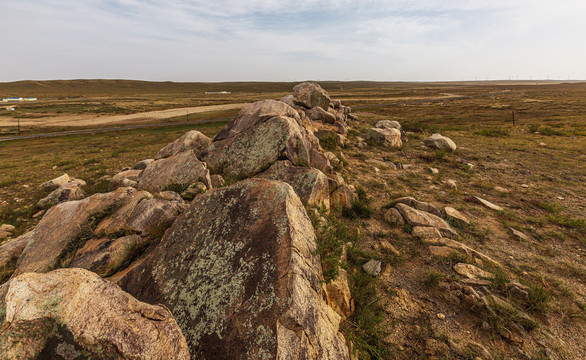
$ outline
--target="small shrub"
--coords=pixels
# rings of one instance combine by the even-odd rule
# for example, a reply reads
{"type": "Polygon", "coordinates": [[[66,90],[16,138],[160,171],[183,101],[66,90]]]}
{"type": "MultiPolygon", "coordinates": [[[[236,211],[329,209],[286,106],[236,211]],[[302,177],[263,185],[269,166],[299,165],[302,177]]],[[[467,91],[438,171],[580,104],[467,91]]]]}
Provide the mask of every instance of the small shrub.
{"type": "Polygon", "coordinates": [[[373,211],[367,204],[358,200],[353,202],[351,208],[346,208],[342,209],[342,216],[343,216],[351,220],[358,218],[367,219],[371,217],[373,211]]]}
{"type": "Polygon", "coordinates": [[[323,136],[319,141],[322,148],[329,151],[333,151],[337,149],[337,143],[336,136],[333,134],[330,134],[323,136]]]}
{"type": "Polygon", "coordinates": [[[442,273],[434,270],[429,270],[426,274],[422,281],[423,285],[430,288],[436,288],[439,284],[445,277],[446,276],[442,273]]]}
{"type": "Polygon", "coordinates": [[[530,287],[528,300],[527,302],[528,308],[534,311],[539,311],[544,312],[547,304],[550,300],[550,294],[548,290],[541,286],[537,285],[530,287]]]}
{"type": "Polygon", "coordinates": [[[495,268],[493,271],[494,275],[495,275],[493,279],[491,279],[491,287],[494,291],[499,293],[504,294],[508,293],[508,283],[509,281],[501,268],[495,268]]]}

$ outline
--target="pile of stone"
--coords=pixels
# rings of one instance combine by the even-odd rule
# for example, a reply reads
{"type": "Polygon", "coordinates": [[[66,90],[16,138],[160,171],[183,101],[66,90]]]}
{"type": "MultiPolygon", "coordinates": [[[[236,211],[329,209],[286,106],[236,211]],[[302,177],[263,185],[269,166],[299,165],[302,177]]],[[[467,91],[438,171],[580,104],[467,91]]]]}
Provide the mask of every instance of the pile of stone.
{"type": "MultiPolygon", "coordinates": [[[[349,351],[339,328],[342,316],[349,316],[350,301],[344,277],[337,286],[324,287],[321,265],[316,252],[315,232],[305,209],[306,205],[349,206],[356,197],[355,191],[334,169],[331,162],[338,160],[334,154],[325,152],[314,134],[317,126],[336,126],[342,130],[351,118],[349,109],[334,101],[318,85],[305,83],[294,87],[294,95],[284,101],[265,100],[248,105],[212,139],[196,131],[191,131],[162,149],[151,159],[144,160],[112,177],[110,184],[113,191],[61,202],[51,207],[33,230],[0,246],[0,267],[14,273],[0,289],[0,323],[6,331],[0,334],[0,352],[16,358],[28,358],[43,355],[75,358],[78,354],[136,358],[260,359],[277,358],[349,359],[349,351]]],[[[58,189],[72,181],[66,177],[52,182],[58,189]]]]}

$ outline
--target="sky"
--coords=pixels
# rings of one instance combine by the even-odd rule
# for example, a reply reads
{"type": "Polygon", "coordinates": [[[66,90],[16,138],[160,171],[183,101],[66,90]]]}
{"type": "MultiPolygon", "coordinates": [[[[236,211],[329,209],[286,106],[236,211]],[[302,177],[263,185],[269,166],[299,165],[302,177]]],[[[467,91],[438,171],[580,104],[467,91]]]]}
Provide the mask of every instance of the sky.
{"type": "Polygon", "coordinates": [[[0,51],[0,81],[70,79],[128,79],[162,81],[273,81],[332,80],[424,81],[505,79],[586,79],[586,0],[301,0],[162,0],[0,0],[0,33],[3,39],[0,51]]]}

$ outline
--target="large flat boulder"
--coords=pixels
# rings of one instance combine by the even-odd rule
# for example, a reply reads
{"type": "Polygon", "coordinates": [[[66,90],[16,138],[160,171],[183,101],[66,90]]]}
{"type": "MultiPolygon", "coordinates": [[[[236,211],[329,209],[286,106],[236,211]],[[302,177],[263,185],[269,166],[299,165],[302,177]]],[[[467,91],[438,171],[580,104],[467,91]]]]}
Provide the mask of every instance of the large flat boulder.
{"type": "Polygon", "coordinates": [[[294,93],[295,101],[298,105],[301,105],[307,108],[321,107],[323,109],[328,109],[330,105],[331,100],[327,92],[319,85],[315,83],[308,82],[304,82],[295,86],[293,89],[294,93]]]}
{"type": "Polygon", "coordinates": [[[147,191],[154,193],[166,190],[174,190],[177,186],[186,188],[190,185],[199,181],[203,182],[208,188],[212,189],[210,175],[204,163],[199,160],[193,150],[188,150],[164,159],[157,160],[147,165],[138,178],[138,189],[147,191]]]}
{"type": "Polygon", "coordinates": [[[3,359],[72,359],[86,358],[97,359],[190,359],[185,340],[171,313],[163,307],[140,302],[113,284],[86,270],[72,268],[56,270],[46,274],[27,273],[12,279],[0,288],[0,353],[3,359]]]}
{"type": "Polygon", "coordinates": [[[193,358],[201,359],[349,359],[349,353],[343,337],[338,331],[340,317],[324,301],[321,267],[316,251],[315,234],[303,205],[291,186],[282,182],[259,179],[247,179],[228,187],[204,194],[194,200],[189,208],[173,225],[149,258],[130,271],[120,282],[123,288],[143,301],[163,304],[169,308],[183,331],[193,358]]]}
{"type": "Polygon", "coordinates": [[[395,199],[394,202],[404,204],[409,206],[418,210],[424,211],[434,215],[441,218],[441,212],[433,204],[426,202],[419,201],[412,197],[400,197],[402,198],[395,199]]]}
{"type": "Polygon", "coordinates": [[[402,203],[398,203],[395,207],[401,214],[405,220],[408,224],[415,227],[419,226],[428,227],[432,227],[438,229],[442,236],[448,237],[452,238],[457,237],[457,233],[453,230],[447,222],[441,218],[437,216],[427,212],[415,209],[402,203]]]}
{"type": "Polygon", "coordinates": [[[217,141],[229,138],[235,136],[248,130],[275,116],[282,116],[291,118],[299,121],[300,119],[298,112],[284,102],[272,100],[263,100],[249,104],[242,108],[238,115],[234,118],[220,130],[213,139],[213,141],[217,141]]]}
{"type": "Polygon", "coordinates": [[[13,276],[27,272],[48,272],[59,266],[60,262],[69,255],[69,251],[74,251],[76,247],[80,246],[86,237],[91,234],[91,227],[90,223],[103,214],[119,206],[123,203],[126,197],[136,192],[134,188],[120,188],[112,192],[101,194],[95,194],[82,200],[65,202],[52,207],[44,216],[34,229],[28,242],[18,261],[17,266],[13,276]]]}
{"type": "Polygon", "coordinates": [[[206,151],[208,147],[211,143],[211,139],[206,136],[197,130],[193,130],[188,132],[173,142],[169,144],[163,148],[156,154],[155,158],[158,159],[165,158],[188,150],[192,150],[196,156],[200,156],[204,152],[206,151]]]}
{"type": "Polygon", "coordinates": [[[322,205],[328,210],[330,206],[329,192],[329,182],[327,176],[317,169],[302,167],[294,167],[289,160],[275,162],[269,169],[257,176],[266,179],[283,181],[291,185],[301,200],[304,205],[322,205]]]}

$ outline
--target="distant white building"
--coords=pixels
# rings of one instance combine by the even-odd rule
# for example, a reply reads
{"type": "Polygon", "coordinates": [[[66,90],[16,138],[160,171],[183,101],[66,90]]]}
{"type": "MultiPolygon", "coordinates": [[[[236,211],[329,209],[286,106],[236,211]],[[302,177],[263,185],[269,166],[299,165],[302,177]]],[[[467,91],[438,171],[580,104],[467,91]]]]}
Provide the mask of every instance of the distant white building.
{"type": "Polygon", "coordinates": [[[205,92],[205,94],[231,94],[231,92],[225,91],[221,91],[217,92],[205,92]]]}
{"type": "Polygon", "coordinates": [[[35,97],[27,97],[23,99],[26,101],[35,101],[38,99],[35,97]]]}
{"type": "Polygon", "coordinates": [[[18,102],[23,101],[23,98],[21,97],[8,97],[10,98],[5,98],[1,100],[4,102],[18,102]]]}

